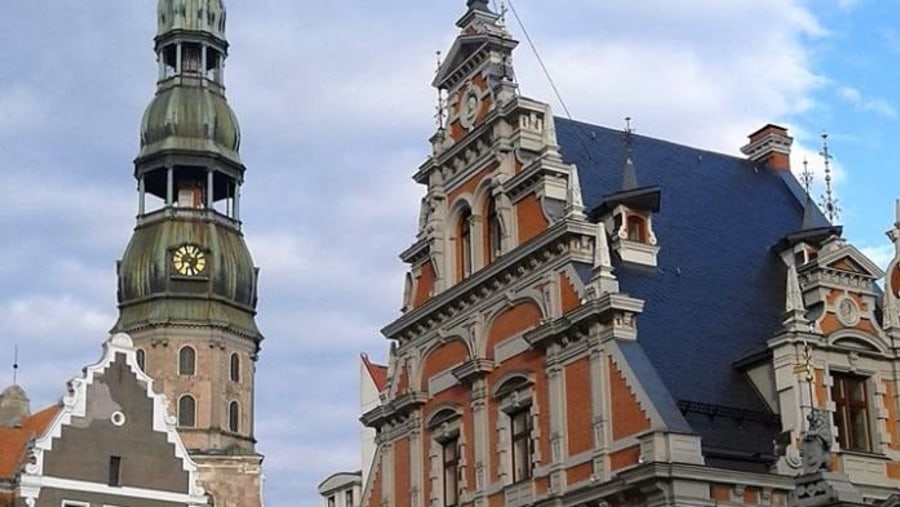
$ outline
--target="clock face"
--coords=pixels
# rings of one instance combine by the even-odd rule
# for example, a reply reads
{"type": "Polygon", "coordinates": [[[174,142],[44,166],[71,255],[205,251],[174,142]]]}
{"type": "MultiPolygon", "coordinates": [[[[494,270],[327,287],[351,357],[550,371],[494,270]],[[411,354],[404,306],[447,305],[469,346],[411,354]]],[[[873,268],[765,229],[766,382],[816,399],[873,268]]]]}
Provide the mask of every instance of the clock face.
{"type": "Polygon", "coordinates": [[[197,245],[188,244],[178,247],[173,253],[172,260],[174,269],[181,275],[186,276],[197,276],[203,273],[207,264],[207,260],[205,254],[197,245]]]}

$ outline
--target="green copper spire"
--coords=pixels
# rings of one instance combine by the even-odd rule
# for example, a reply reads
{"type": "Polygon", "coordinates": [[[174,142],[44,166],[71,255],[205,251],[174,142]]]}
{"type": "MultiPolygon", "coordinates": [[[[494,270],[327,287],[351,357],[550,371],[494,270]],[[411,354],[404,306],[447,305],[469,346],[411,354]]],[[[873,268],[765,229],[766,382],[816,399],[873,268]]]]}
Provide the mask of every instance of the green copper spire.
{"type": "Polygon", "coordinates": [[[225,35],[226,12],[222,0],[160,0],[158,7],[158,32],[155,42],[159,71],[157,94],[144,115],[141,127],[141,150],[138,156],[138,165],[165,154],[177,153],[210,155],[223,160],[236,178],[241,179],[244,170],[239,156],[240,130],[237,119],[226,100],[224,82],[224,68],[228,45],[225,35]]]}

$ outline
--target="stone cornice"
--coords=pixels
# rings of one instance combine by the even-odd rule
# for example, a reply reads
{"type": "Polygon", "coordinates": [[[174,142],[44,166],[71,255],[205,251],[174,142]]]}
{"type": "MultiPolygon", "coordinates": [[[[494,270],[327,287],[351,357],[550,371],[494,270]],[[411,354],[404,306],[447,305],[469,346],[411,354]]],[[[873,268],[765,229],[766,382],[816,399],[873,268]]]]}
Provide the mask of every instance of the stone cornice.
{"type": "MultiPolygon", "coordinates": [[[[529,342],[532,346],[544,348],[555,342],[565,340],[575,341],[588,331],[587,327],[594,322],[610,322],[615,315],[624,313],[639,314],[643,312],[644,302],[621,293],[605,293],[596,299],[585,302],[576,309],[557,319],[547,322],[524,335],[525,340],[529,342]]],[[[612,338],[632,339],[632,332],[617,335],[614,326],[612,338]]]]}
{"type": "Polygon", "coordinates": [[[495,293],[555,258],[560,256],[571,250],[570,240],[579,236],[594,237],[594,226],[585,221],[573,219],[567,219],[556,223],[537,237],[503,256],[492,264],[434,297],[425,304],[403,315],[381,330],[382,334],[389,339],[407,340],[432,330],[459,312],[491,294],[495,293]]]}
{"type": "Polygon", "coordinates": [[[412,391],[403,394],[367,412],[360,417],[360,421],[367,427],[379,428],[386,423],[392,420],[406,419],[414,410],[424,405],[428,398],[427,393],[416,391],[412,391]]]}

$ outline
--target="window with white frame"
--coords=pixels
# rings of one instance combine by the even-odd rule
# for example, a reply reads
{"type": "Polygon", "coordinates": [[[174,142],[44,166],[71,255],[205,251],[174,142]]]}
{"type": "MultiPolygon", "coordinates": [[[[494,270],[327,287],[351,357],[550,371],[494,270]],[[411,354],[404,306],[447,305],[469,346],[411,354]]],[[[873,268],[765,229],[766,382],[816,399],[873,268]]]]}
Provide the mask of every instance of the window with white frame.
{"type": "Polygon", "coordinates": [[[500,383],[499,387],[495,389],[494,396],[498,399],[502,428],[507,436],[503,453],[510,483],[518,483],[530,479],[533,475],[534,453],[534,423],[532,405],[533,392],[532,381],[524,375],[516,375],[500,383]]]}
{"type": "Polygon", "coordinates": [[[460,480],[462,460],[462,453],[460,433],[461,425],[461,413],[455,409],[445,408],[428,418],[428,425],[432,436],[435,461],[433,461],[432,477],[437,480],[441,490],[438,496],[443,507],[454,507],[459,505],[460,480]]]}

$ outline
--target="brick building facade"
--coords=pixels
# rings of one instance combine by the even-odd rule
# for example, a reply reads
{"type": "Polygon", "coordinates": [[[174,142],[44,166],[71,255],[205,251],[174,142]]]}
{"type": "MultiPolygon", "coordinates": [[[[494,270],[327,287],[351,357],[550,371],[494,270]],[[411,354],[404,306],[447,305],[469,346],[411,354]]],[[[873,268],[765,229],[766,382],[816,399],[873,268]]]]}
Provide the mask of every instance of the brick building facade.
{"type": "MultiPolygon", "coordinates": [[[[849,503],[885,501],[900,487],[897,350],[900,267],[893,261],[885,292],[878,287],[885,273],[843,237],[814,204],[789,169],[792,140],[785,129],[769,124],[751,135],[739,158],[553,116],[549,105],[520,95],[511,58],[516,44],[486,1],[469,0],[455,41],[432,83],[446,99],[447,111],[431,141],[433,152],[413,178],[427,188],[415,242],[400,255],[409,266],[401,316],[381,331],[392,342],[386,379],[377,404],[363,413],[362,424],[375,430],[376,452],[366,468],[362,505],[390,507],[569,505],[809,505],[840,489],[829,501],[849,503]],[[821,491],[797,486],[817,472],[821,491]],[[817,444],[828,464],[811,465],[817,444]]],[[[891,239],[900,246],[900,209],[891,239]]]]}

